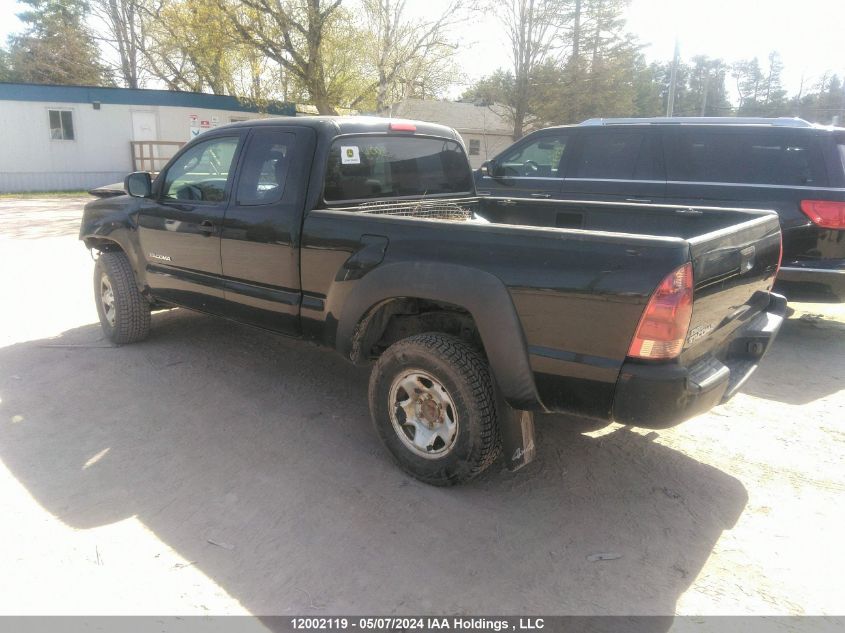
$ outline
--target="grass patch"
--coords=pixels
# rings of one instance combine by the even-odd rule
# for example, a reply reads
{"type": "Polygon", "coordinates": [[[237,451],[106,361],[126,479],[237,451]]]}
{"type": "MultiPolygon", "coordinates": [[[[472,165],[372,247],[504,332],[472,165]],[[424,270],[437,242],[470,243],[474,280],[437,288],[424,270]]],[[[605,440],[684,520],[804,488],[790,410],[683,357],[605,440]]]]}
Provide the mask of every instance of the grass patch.
{"type": "Polygon", "coordinates": [[[66,198],[85,196],[89,195],[86,190],[62,190],[60,191],[40,191],[18,192],[0,193],[0,199],[17,199],[40,198],[66,198]]]}

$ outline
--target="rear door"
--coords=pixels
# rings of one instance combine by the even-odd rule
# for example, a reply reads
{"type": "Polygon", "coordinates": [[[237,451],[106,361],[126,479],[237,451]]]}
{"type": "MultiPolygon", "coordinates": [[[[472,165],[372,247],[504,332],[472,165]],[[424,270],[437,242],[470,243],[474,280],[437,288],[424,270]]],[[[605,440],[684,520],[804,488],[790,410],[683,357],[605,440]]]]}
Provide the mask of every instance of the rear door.
{"type": "Polygon", "coordinates": [[[665,177],[659,129],[648,126],[607,126],[603,127],[585,127],[580,129],[566,167],[561,196],[566,199],[598,200],[647,203],[660,202],[665,194],[665,177]]]}
{"type": "Polygon", "coordinates": [[[208,312],[219,312],[222,305],[223,292],[221,284],[220,227],[231,188],[231,182],[243,132],[232,132],[205,139],[188,147],[173,159],[157,179],[155,197],[141,201],[138,218],[138,231],[142,254],[146,261],[147,281],[155,295],[163,300],[208,312]]]}
{"type": "Polygon", "coordinates": [[[817,135],[806,130],[781,129],[768,126],[748,127],[679,126],[665,131],[665,148],[667,164],[667,203],[769,209],[778,211],[783,231],[784,247],[784,263],[818,253],[819,232],[800,210],[801,199],[827,199],[828,177],[817,135]]]}
{"type": "Polygon", "coordinates": [[[478,186],[478,194],[520,198],[528,197],[545,199],[559,197],[563,174],[560,167],[565,161],[574,130],[568,129],[551,129],[532,134],[503,152],[495,160],[494,174],[481,177],[478,186]]]}
{"type": "Polygon", "coordinates": [[[299,250],[304,199],[317,136],[313,129],[295,126],[255,126],[247,141],[234,193],[222,223],[221,250],[224,296],[227,304],[227,312],[248,323],[283,333],[294,334],[299,333],[299,314],[301,295],[299,250]]]}

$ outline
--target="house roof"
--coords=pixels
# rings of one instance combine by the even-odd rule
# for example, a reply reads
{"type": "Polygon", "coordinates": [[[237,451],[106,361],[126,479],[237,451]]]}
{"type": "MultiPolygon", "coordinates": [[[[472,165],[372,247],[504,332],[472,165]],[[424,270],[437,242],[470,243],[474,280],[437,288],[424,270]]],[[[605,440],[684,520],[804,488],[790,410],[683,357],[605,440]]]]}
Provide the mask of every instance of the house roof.
{"type": "Polygon", "coordinates": [[[505,117],[506,108],[500,104],[484,105],[477,105],[473,103],[417,99],[410,98],[402,101],[381,112],[381,116],[391,116],[437,123],[449,126],[461,132],[468,132],[492,134],[511,135],[513,131],[513,124],[505,117]]]}
{"type": "Polygon", "coordinates": [[[88,103],[99,102],[105,104],[172,106],[218,110],[252,112],[265,112],[270,114],[294,116],[297,112],[293,103],[271,102],[262,108],[248,101],[233,96],[202,93],[161,90],[59,85],[27,84],[0,82],[0,100],[70,103],[88,103]]]}

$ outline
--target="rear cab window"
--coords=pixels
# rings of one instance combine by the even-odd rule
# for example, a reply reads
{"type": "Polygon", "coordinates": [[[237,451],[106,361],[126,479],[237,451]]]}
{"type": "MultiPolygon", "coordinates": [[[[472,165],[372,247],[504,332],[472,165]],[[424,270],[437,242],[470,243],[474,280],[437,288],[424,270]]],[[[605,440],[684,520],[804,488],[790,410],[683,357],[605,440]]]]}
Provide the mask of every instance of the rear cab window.
{"type": "Polygon", "coordinates": [[[460,143],[450,139],[419,136],[351,135],[335,138],[330,149],[324,188],[324,201],[330,203],[391,197],[445,196],[471,193],[473,185],[472,175],[466,155],[460,143]]]}
{"type": "Polygon", "coordinates": [[[667,175],[669,181],[784,185],[789,186],[827,186],[827,179],[823,156],[814,135],[798,133],[794,131],[766,128],[755,130],[739,129],[735,130],[691,128],[676,130],[667,136],[667,175]]]}

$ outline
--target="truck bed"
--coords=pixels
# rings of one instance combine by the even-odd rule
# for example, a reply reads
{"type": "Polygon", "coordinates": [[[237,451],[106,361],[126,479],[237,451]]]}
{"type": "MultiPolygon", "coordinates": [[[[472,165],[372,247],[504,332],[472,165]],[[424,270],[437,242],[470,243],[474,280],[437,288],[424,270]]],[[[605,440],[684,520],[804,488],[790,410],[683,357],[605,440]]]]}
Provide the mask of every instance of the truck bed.
{"type": "MultiPolygon", "coordinates": [[[[680,359],[691,366],[707,355],[721,354],[732,332],[767,307],[780,251],[779,223],[774,213],[756,210],[674,207],[676,213],[668,220],[665,206],[574,201],[517,200],[478,197],[379,202],[308,211],[303,228],[302,269],[302,328],[326,337],[325,343],[343,349],[344,340],[352,336],[355,319],[346,316],[353,298],[360,312],[370,309],[393,273],[397,292],[414,293],[421,283],[440,294],[466,271],[484,271],[504,286],[517,316],[540,401],[547,410],[576,412],[603,418],[611,417],[613,395],[633,333],[651,294],[666,275],[688,261],[693,263],[695,287],[691,334],[680,359]],[[374,272],[362,269],[362,261],[370,261],[374,272]]],[[[536,408],[527,389],[509,401],[517,408],[536,408]]],[[[468,282],[454,302],[463,306],[478,290],[468,282]]]]}
{"type": "Polygon", "coordinates": [[[534,200],[490,197],[485,196],[470,198],[417,199],[401,201],[367,202],[359,205],[332,207],[331,210],[439,221],[486,223],[524,227],[578,230],[635,235],[679,238],[689,240],[768,215],[767,211],[740,209],[568,200],[534,200]]]}

